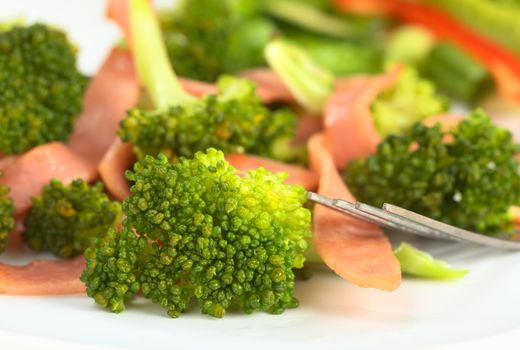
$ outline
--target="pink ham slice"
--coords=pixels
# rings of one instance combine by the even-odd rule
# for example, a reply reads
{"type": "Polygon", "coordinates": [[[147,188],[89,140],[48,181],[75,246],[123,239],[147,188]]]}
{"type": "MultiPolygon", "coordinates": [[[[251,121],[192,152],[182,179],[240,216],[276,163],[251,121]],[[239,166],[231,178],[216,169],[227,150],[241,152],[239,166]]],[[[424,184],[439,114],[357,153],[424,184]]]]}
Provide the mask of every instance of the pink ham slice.
{"type": "Polygon", "coordinates": [[[313,172],[300,166],[286,164],[281,162],[261,157],[238,153],[225,154],[226,160],[234,167],[239,170],[244,171],[252,170],[261,167],[274,173],[281,172],[286,172],[289,176],[285,182],[289,184],[302,186],[308,190],[312,190],[316,188],[318,183],[318,176],[313,172]]]}
{"type": "Polygon", "coordinates": [[[257,84],[257,92],[263,99],[264,103],[268,104],[274,102],[294,102],[294,97],[290,91],[279,77],[272,70],[265,68],[257,68],[242,72],[239,76],[249,79],[257,84]]]}
{"type": "Polygon", "coordinates": [[[123,143],[118,139],[116,139],[104,157],[99,166],[99,172],[107,190],[116,198],[121,201],[130,195],[129,185],[124,175],[125,171],[135,162],[135,157],[133,152],[133,148],[131,144],[123,143]]]}
{"type": "Polygon", "coordinates": [[[402,67],[397,67],[385,74],[369,77],[360,77],[345,79],[337,83],[335,91],[328,100],[325,111],[324,128],[326,136],[330,145],[334,161],[337,167],[342,168],[346,166],[347,162],[353,159],[367,156],[375,152],[381,138],[374,125],[371,114],[371,104],[380,93],[394,86],[402,71],[402,67]]]}
{"type": "Polygon", "coordinates": [[[306,144],[309,138],[314,134],[319,132],[323,130],[323,120],[321,117],[312,115],[303,114],[298,117],[298,124],[295,138],[293,142],[296,144],[306,144]]]}
{"type": "Polygon", "coordinates": [[[71,151],[68,147],[61,143],[51,143],[36,147],[20,156],[13,162],[8,167],[4,168],[4,176],[0,179],[0,183],[10,187],[10,195],[13,200],[15,209],[17,215],[24,213],[31,205],[31,197],[38,195],[41,191],[42,187],[49,183],[51,179],[55,178],[65,183],[69,183],[73,180],[79,178],[89,181],[96,179],[96,167],[92,165],[71,151]]]}
{"type": "MultiPolygon", "coordinates": [[[[327,266],[343,278],[361,287],[368,287],[388,291],[396,289],[401,284],[401,276],[400,265],[393,253],[392,248],[387,238],[379,227],[351,217],[340,214],[320,205],[316,205],[313,212],[314,242],[316,250],[327,266]]],[[[350,201],[356,201],[343,182],[337,171],[324,137],[320,134],[311,138],[309,145],[311,168],[320,174],[319,187],[318,192],[329,197],[344,199],[350,201]]]]}
{"type": "Polygon", "coordinates": [[[15,295],[58,295],[80,293],[85,292],[85,287],[79,278],[85,267],[85,261],[82,255],[72,259],[61,261],[36,260],[24,266],[13,266],[0,263],[0,294],[15,295]]]}
{"type": "Polygon", "coordinates": [[[132,59],[130,53],[118,48],[114,48],[109,55],[89,86],[84,99],[84,110],[75,124],[75,130],[69,141],[69,145],[72,150],[90,162],[98,164],[116,137],[116,133],[120,122],[125,116],[127,110],[136,104],[139,96],[139,85],[134,70],[132,59]]]}

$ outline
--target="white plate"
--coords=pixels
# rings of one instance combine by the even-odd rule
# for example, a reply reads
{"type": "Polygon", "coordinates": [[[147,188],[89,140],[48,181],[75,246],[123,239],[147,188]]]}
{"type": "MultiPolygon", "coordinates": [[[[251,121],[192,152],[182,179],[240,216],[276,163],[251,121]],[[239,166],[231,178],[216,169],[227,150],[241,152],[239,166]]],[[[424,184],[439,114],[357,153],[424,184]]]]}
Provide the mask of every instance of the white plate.
{"type": "MultiPolygon", "coordinates": [[[[169,319],[160,308],[141,299],[133,303],[126,312],[116,315],[101,310],[84,295],[60,297],[18,297],[0,296],[0,348],[5,349],[17,348],[88,349],[113,348],[142,349],[232,348],[266,349],[270,347],[287,349],[362,348],[397,348],[436,347],[461,349],[502,344],[502,349],[513,339],[520,337],[520,312],[517,307],[520,294],[520,253],[500,252],[478,247],[465,247],[455,244],[415,239],[411,242],[456,266],[471,268],[471,273],[462,281],[444,283],[407,279],[397,292],[389,293],[355,287],[325,270],[317,271],[311,280],[297,283],[296,293],[302,306],[278,316],[263,314],[246,315],[232,314],[221,320],[213,320],[194,311],[177,319],[169,319]]],[[[85,72],[93,73],[118,35],[116,28],[103,20],[104,1],[31,0],[3,1],[1,15],[4,19],[22,14],[27,20],[46,20],[66,28],[81,48],[80,65],[85,72]]],[[[28,259],[28,255],[1,255],[0,260],[18,263],[28,259]]]]}

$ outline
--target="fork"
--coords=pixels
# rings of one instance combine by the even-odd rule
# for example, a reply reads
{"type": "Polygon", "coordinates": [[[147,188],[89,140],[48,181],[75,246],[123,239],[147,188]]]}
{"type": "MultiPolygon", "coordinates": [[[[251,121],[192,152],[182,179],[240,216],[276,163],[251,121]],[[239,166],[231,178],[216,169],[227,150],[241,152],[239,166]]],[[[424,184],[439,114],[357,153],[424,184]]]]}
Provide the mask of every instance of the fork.
{"type": "Polygon", "coordinates": [[[446,224],[395,205],[385,203],[381,209],[361,202],[351,202],[339,199],[334,199],[312,192],[308,192],[308,199],[311,201],[347,215],[366,221],[373,223],[381,227],[396,231],[409,233],[429,238],[448,240],[458,242],[475,244],[503,249],[520,250],[520,241],[513,241],[505,239],[487,236],[446,224]]]}

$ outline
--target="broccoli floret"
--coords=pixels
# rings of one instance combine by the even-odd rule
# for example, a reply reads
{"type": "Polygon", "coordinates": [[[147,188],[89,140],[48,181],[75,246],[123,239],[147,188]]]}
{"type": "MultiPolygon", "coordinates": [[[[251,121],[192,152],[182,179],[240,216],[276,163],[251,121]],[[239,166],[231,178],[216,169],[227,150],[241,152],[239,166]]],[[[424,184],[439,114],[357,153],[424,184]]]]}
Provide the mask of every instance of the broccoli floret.
{"type": "Polygon", "coordinates": [[[247,68],[263,65],[264,61],[262,53],[263,48],[274,34],[275,28],[271,21],[259,15],[254,1],[218,0],[184,0],[179,9],[161,12],[161,26],[164,33],[164,40],[173,66],[180,75],[204,81],[215,81],[220,74],[234,73],[247,68]]]}
{"type": "MultiPolygon", "coordinates": [[[[14,211],[12,200],[8,197],[9,191],[8,187],[0,184],[0,253],[4,251],[7,245],[8,233],[15,228],[14,211]]],[[[2,176],[2,172],[0,170],[0,177],[2,176]]]]}
{"type": "Polygon", "coordinates": [[[87,293],[101,305],[113,311],[121,311],[127,295],[136,293],[138,285],[143,296],[165,308],[170,316],[176,317],[186,310],[192,299],[196,300],[203,313],[221,318],[230,307],[248,313],[262,311],[277,314],[299,305],[293,294],[294,278],[293,268],[302,268],[304,261],[303,255],[310,235],[310,211],[302,206],[306,203],[306,192],[302,187],[283,184],[286,174],[273,174],[261,168],[241,175],[224,160],[223,152],[210,148],[206,153],[199,152],[191,159],[184,159],[172,164],[163,154],[155,158],[148,156],[135,164],[133,172],[128,172],[127,177],[133,184],[130,197],[123,203],[123,210],[126,215],[123,232],[109,239],[99,240],[95,247],[87,251],[87,267],[82,278],[87,287],[87,293]],[[141,236],[136,237],[134,231],[141,236]]]}
{"type": "Polygon", "coordinates": [[[513,141],[510,132],[494,125],[487,115],[480,111],[476,111],[451,131],[442,131],[439,123],[432,128],[417,123],[408,134],[390,136],[380,143],[376,154],[365,159],[353,160],[348,166],[345,173],[345,181],[358,200],[377,206],[389,203],[397,205],[455,226],[484,233],[510,232],[512,228],[512,218],[508,211],[510,207],[520,203],[520,177],[515,156],[520,149],[513,141]]]}
{"type": "Polygon", "coordinates": [[[15,25],[6,31],[0,31],[0,152],[6,154],[21,153],[35,146],[52,141],[65,141],[72,131],[74,122],[82,108],[82,102],[87,80],[76,68],[76,50],[68,40],[64,32],[41,24],[36,24],[26,27],[15,25]]]}
{"type": "Polygon", "coordinates": [[[106,234],[109,228],[117,223],[121,215],[121,206],[119,202],[112,202],[103,191],[102,182],[91,186],[83,180],[78,179],[73,181],[70,185],[66,186],[57,180],[52,180],[43,190],[42,194],[33,198],[33,205],[24,222],[25,230],[23,234],[23,238],[30,248],[36,251],[49,251],[60,257],[67,258],[83,253],[85,249],[91,245],[96,237],[100,237],[106,234]]]}
{"type": "Polygon", "coordinates": [[[101,306],[117,313],[124,311],[126,302],[132,299],[140,289],[138,278],[146,264],[151,257],[150,248],[145,238],[137,236],[133,231],[123,227],[120,232],[110,228],[104,237],[98,237],[93,247],[87,248],[84,254],[87,264],[86,268],[82,274],[81,279],[87,286],[87,295],[92,298],[101,306]]]}
{"type": "Polygon", "coordinates": [[[131,110],[121,124],[119,135],[123,141],[132,143],[139,160],[146,155],[156,156],[162,152],[172,160],[182,156],[191,157],[198,151],[202,151],[210,147],[217,147],[224,151],[237,151],[253,153],[283,160],[289,157],[297,158],[301,153],[297,150],[292,154],[280,153],[280,143],[288,144],[296,132],[296,116],[287,110],[271,111],[262,104],[261,100],[255,93],[255,86],[249,81],[224,76],[219,82],[219,95],[210,95],[197,99],[187,94],[180,85],[166,57],[165,49],[160,36],[160,31],[149,4],[140,0],[133,0],[131,8],[131,17],[132,21],[134,57],[136,61],[140,80],[148,92],[157,110],[153,111],[131,110]]]}
{"type": "Polygon", "coordinates": [[[381,93],[372,104],[372,116],[377,130],[381,136],[385,137],[389,135],[408,131],[414,124],[430,116],[446,112],[448,105],[446,100],[437,94],[435,87],[431,82],[420,77],[416,69],[409,67],[405,67],[398,79],[396,85],[390,89],[381,93]]]}

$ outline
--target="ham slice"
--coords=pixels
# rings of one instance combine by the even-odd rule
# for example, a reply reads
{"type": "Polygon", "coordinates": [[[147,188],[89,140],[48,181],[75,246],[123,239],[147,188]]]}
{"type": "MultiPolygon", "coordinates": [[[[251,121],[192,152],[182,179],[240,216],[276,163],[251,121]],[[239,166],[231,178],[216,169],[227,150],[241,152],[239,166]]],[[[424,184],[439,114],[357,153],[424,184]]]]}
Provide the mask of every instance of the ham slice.
{"type": "MultiPolygon", "coordinates": [[[[343,278],[361,287],[368,287],[388,291],[396,289],[401,284],[401,277],[400,264],[394,255],[389,241],[380,228],[374,225],[355,218],[343,215],[320,205],[316,205],[313,212],[313,220],[314,234],[313,239],[316,250],[327,266],[343,278]]],[[[331,154],[326,145],[326,140],[323,135],[319,134],[312,137],[309,142],[310,160],[311,168],[320,174],[318,192],[323,195],[355,202],[354,197],[348,190],[337,171],[331,154]]]]}
{"type": "Polygon", "coordinates": [[[84,293],[85,287],[79,278],[85,267],[85,260],[83,256],[79,256],[72,259],[60,261],[36,260],[24,266],[14,266],[0,263],[0,294],[17,295],[58,295],[80,293],[84,293]]]}
{"type": "Polygon", "coordinates": [[[263,101],[267,104],[280,101],[285,102],[293,102],[294,98],[292,94],[275,72],[267,68],[257,68],[242,72],[239,76],[249,79],[257,84],[257,93],[262,97],[263,101]]]}
{"type": "Polygon", "coordinates": [[[295,144],[306,144],[309,138],[314,134],[322,131],[323,127],[323,119],[320,117],[312,115],[303,114],[299,116],[296,134],[294,141],[295,144]]]}
{"type": "Polygon", "coordinates": [[[325,110],[324,128],[326,136],[330,145],[334,161],[337,167],[342,168],[351,160],[361,157],[365,157],[375,152],[381,138],[374,125],[371,114],[371,104],[379,94],[395,85],[403,67],[397,66],[385,74],[369,77],[360,77],[345,79],[337,83],[335,90],[328,100],[325,110]]]}
{"type": "Polygon", "coordinates": [[[22,214],[28,210],[31,205],[31,197],[38,195],[41,191],[42,187],[49,183],[50,180],[54,178],[66,183],[70,183],[74,179],[80,178],[86,181],[91,181],[95,179],[97,174],[96,167],[83,159],[73,152],[65,145],[61,143],[55,142],[36,147],[18,157],[7,167],[3,169],[5,175],[0,179],[0,183],[10,187],[10,195],[13,200],[16,213],[18,215],[22,214]]]}
{"type": "Polygon", "coordinates": [[[126,115],[126,111],[137,103],[140,90],[130,53],[120,48],[114,48],[109,55],[89,86],[84,99],[84,109],[76,123],[74,131],[69,140],[69,145],[72,150],[87,160],[97,165],[116,137],[116,133],[120,122],[126,115]]]}
{"type": "Polygon", "coordinates": [[[286,172],[289,176],[285,182],[285,183],[293,185],[298,185],[302,186],[308,190],[312,190],[316,188],[318,183],[318,176],[313,172],[300,166],[286,164],[281,162],[266,158],[238,153],[225,154],[226,160],[235,168],[241,171],[246,171],[255,169],[262,167],[272,172],[286,172]]]}
{"type": "Polygon", "coordinates": [[[123,143],[118,139],[116,139],[104,157],[99,166],[99,172],[107,190],[118,200],[122,201],[130,195],[129,185],[124,175],[125,171],[135,162],[135,157],[133,152],[133,148],[131,144],[123,143]]]}

